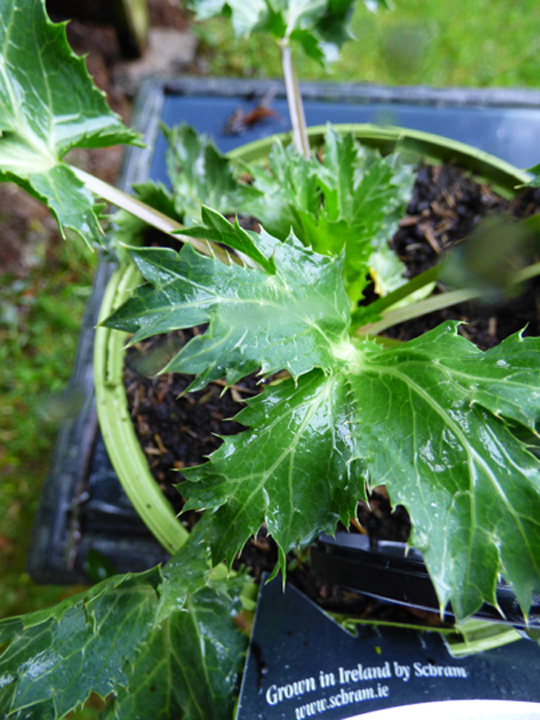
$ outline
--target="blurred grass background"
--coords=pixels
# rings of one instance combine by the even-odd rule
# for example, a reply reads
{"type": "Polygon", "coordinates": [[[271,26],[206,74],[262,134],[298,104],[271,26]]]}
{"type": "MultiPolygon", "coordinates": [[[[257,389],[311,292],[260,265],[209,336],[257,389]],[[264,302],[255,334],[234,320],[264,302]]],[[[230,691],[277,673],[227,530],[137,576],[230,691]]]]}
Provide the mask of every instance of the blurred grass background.
{"type": "MultiPolygon", "coordinates": [[[[371,14],[361,2],[357,2],[351,25],[356,39],[346,45],[339,61],[334,65],[330,76],[316,63],[296,55],[299,79],[376,83],[385,85],[418,84],[436,87],[466,86],[489,87],[538,87],[540,82],[540,3],[536,0],[401,0],[393,0],[394,11],[371,14]]],[[[270,77],[279,77],[281,73],[278,52],[262,35],[239,41],[235,41],[229,22],[221,19],[213,19],[192,28],[200,40],[200,54],[204,71],[210,75],[270,77]]]]}
{"type": "Polygon", "coordinates": [[[41,487],[47,472],[58,421],[69,409],[62,394],[70,375],[74,360],[80,325],[86,303],[90,295],[92,277],[97,258],[78,242],[57,241],[50,244],[48,233],[43,233],[45,240],[32,245],[32,252],[25,257],[26,265],[24,272],[10,272],[0,276],[0,554],[2,560],[0,575],[0,617],[38,609],[45,603],[49,604],[64,596],[66,588],[34,586],[25,570],[34,516],[38,506],[41,487]]]}
{"type": "MultiPolygon", "coordinates": [[[[89,293],[96,259],[77,242],[34,243],[30,261],[22,272],[0,273],[0,617],[33,610],[57,600],[67,592],[66,588],[34,586],[24,570],[34,515],[39,501],[40,489],[47,472],[57,426],[54,409],[71,373],[82,315],[89,293]]],[[[372,15],[358,2],[352,23],[356,39],[348,45],[329,77],[315,64],[299,58],[299,79],[365,82],[384,84],[420,84],[432,86],[540,87],[540,3],[536,0],[454,0],[448,3],[423,0],[395,0],[395,12],[372,15]]],[[[191,28],[200,40],[196,69],[210,75],[277,77],[281,74],[277,51],[262,37],[239,41],[234,40],[229,23],[217,19],[191,28]]],[[[40,230],[30,226],[20,236],[21,245],[29,242],[29,234],[40,230]]]]}

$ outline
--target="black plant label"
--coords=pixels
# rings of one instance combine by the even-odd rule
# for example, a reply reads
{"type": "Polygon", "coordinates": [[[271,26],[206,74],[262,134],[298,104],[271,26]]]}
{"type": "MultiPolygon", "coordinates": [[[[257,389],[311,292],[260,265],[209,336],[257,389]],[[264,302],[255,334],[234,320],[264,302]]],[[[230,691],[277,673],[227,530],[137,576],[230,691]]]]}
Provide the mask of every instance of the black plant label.
{"type": "Polygon", "coordinates": [[[266,720],[301,720],[319,717],[323,720],[343,720],[364,716],[384,720],[397,717],[405,706],[419,718],[486,718],[493,717],[518,718],[540,716],[540,686],[537,681],[540,649],[534,641],[519,639],[503,646],[463,657],[454,657],[440,632],[379,625],[359,624],[356,636],[351,635],[307,598],[291,586],[284,592],[278,579],[262,587],[239,700],[237,720],[260,718],[266,720]]]}

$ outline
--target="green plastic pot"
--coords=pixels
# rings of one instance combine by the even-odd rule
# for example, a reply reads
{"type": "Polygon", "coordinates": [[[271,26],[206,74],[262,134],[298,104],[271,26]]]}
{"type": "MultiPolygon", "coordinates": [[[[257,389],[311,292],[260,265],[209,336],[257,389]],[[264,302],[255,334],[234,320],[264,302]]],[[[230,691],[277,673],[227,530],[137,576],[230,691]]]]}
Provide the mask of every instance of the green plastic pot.
{"type": "MultiPolygon", "coordinates": [[[[144,454],[137,439],[128,410],[128,405],[122,377],[127,333],[99,326],[96,331],[94,370],[98,418],[110,459],[123,487],[139,515],[156,538],[169,553],[177,552],[189,534],[176,516],[171,506],[151,474],[144,454]]],[[[338,129],[345,133],[352,132],[362,143],[379,149],[384,155],[397,149],[434,164],[452,160],[468,168],[479,181],[488,183],[500,195],[509,198],[515,194],[515,188],[527,182],[529,178],[528,174],[501,160],[467,145],[435,135],[412,130],[363,124],[359,125],[337,125],[338,129]]],[[[104,319],[130,295],[131,291],[142,281],[134,264],[127,263],[118,267],[111,279],[102,302],[100,320],[104,319]]],[[[276,136],[272,136],[243,146],[230,153],[229,157],[245,161],[257,160],[267,155],[276,136]]],[[[326,128],[322,126],[309,129],[310,144],[316,146],[322,143],[326,128]]],[[[290,134],[279,136],[285,142],[290,141],[290,134]]]]}

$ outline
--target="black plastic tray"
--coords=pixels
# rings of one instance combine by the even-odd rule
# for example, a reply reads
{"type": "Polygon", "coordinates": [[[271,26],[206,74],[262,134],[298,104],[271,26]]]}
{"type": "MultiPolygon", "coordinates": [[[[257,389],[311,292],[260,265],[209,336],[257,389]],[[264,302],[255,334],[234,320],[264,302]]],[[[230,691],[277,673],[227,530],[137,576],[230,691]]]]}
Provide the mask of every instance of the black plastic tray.
{"type": "MultiPolygon", "coordinates": [[[[335,538],[321,534],[311,552],[312,569],[327,582],[389,602],[426,611],[440,612],[439,601],[420,552],[402,542],[388,541],[373,541],[365,535],[337,532],[335,538]]],[[[501,580],[497,583],[496,593],[499,612],[494,606],[483,605],[474,616],[479,619],[507,623],[521,629],[540,629],[540,595],[533,593],[529,617],[525,619],[515,595],[508,584],[501,580]]],[[[451,606],[445,609],[446,618],[454,618],[451,606]]]]}
{"type": "MultiPolygon", "coordinates": [[[[122,489],[110,464],[97,424],[92,374],[93,332],[105,286],[113,269],[110,263],[101,262],[96,273],[93,292],[84,320],[73,375],[67,392],[82,393],[86,401],[79,415],[63,424],[59,431],[50,472],[44,488],[36,520],[28,568],[33,580],[44,583],[76,583],[86,580],[85,563],[91,549],[108,559],[118,572],[140,571],[166,559],[167,555],[141,522],[122,489]]],[[[398,88],[357,85],[307,84],[302,86],[308,124],[367,122],[382,122],[440,134],[468,143],[521,167],[529,167],[540,162],[540,91],[398,88]]],[[[166,182],[165,142],[159,128],[161,122],[170,125],[184,121],[213,136],[219,148],[225,151],[270,134],[289,130],[284,89],[282,83],[218,79],[185,78],[172,81],[149,81],[142,86],[134,109],[133,126],[144,134],[148,147],[127,149],[119,183],[122,190],[149,178],[166,182]],[[279,117],[268,118],[240,136],[222,133],[230,116],[240,107],[249,112],[271,90],[274,94],[272,105],[279,117]]]]}

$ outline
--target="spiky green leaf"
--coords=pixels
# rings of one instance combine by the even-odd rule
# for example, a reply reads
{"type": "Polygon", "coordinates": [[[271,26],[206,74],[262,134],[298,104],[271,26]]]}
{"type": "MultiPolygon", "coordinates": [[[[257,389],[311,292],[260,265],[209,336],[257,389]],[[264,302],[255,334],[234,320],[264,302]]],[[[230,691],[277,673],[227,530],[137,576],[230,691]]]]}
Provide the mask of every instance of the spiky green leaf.
{"type": "Polygon", "coordinates": [[[457,334],[457,323],[448,323],[404,345],[382,352],[377,348],[361,357],[350,378],[355,407],[357,450],[367,463],[373,484],[386,484],[394,502],[406,505],[413,522],[412,544],[422,550],[443,607],[449,600],[459,618],[476,611],[483,601],[494,604],[498,572],[511,583],[525,612],[529,609],[531,592],[540,590],[540,463],[511,431],[514,423],[534,429],[540,419],[540,339],[512,336],[497,347],[484,353],[457,334]]]}
{"type": "Polygon", "coordinates": [[[212,141],[205,134],[199,134],[189,126],[182,124],[171,129],[163,128],[168,147],[166,158],[168,171],[172,186],[176,213],[180,216],[187,227],[201,222],[201,206],[208,206],[221,213],[241,212],[244,200],[260,193],[238,181],[230,160],[217,149],[212,141]]]}
{"type": "Polygon", "coordinates": [[[148,284],[143,286],[105,322],[108,326],[135,333],[132,343],[156,334],[209,322],[208,330],[187,343],[163,370],[169,372],[180,371],[199,375],[192,387],[200,388],[212,380],[224,378],[231,384],[259,368],[264,376],[285,368],[296,378],[316,367],[327,367],[331,361],[334,344],[341,343],[346,336],[350,317],[349,301],[342,285],[342,258],[320,257],[292,236],[283,243],[264,232],[252,239],[264,257],[273,256],[278,271],[274,273],[246,268],[233,264],[227,266],[216,259],[202,256],[186,244],[179,254],[171,250],[155,249],[133,250],[132,255],[148,284]]]}
{"type": "Polygon", "coordinates": [[[183,237],[191,237],[214,242],[219,242],[238,252],[242,260],[253,261],[269,274],[275,274],[275,260],[270,254],[267,258],[258,248],[257,235],[252,231],[247,231],[241,228],[237,220],[232,224],[218,212],[203,206],[201,210],[201,218],[204,225],[188,228],[182,231],[183,237]]]}
{"type": "Polygon", "coordinates": [[[105,717],[121,720],[138,720],[143,707],[145,715],[158,720],[180,717],[190,720],[228,720],[231,716],[247,642],[247,638],[239,633],[233,623],[233,618],[242,608],[240,595],[246,583],[244,576],[226,578],[220,568],[211,571],[208,546],[194,537],[163,567],[163,581],[159,589],[160,598],[154,628],[139,648],[135,663],[126,669],[127,683],[125,688],[120,688],[105,717]]]}
{"type": "Polygon", "coordinates": [[[291,230],[307,245],[311,244],[304,224],[319,215],[321,202],[321,192],[316,172],[318,161],[308,159],[296,151],[293,145],[285,147],[278,139],[273,145],[268,156],[267,167],[263,168],[254,163],[250,168],[254,179],[254,186],[261,195],[245,198],[244,207],[258,219],[269,233],[283,240],[288,236],[291,230]]]}
{"type": "Polygon", "coordinates": [[[221,574],[212,569],[211,559],[208,544],[200,541],[200,531],[196,530],[191,533],[188,541],[170,560],[162,569],[162,582],[159,588],[159,601],[155,622],[158,626],[176,612],[182,610],[189,594],[195,594],[203,588],[212,584],[219,584],[222,578],[221,574]]]}
{"type": "Polygon", "coordinates": [[[0,180],[12,180],[48,205],[61,227],[73,229],[88,242],[99,237],[99,223],[93,208],[93,196],[62,159],[72,147],[102,147],[120,143],[139,142],[138,135],[125,127],[108,106],[104,96],[95,86],[87,71],[83,60],[74,55],[67,42],[64,25],[52,24],[46,13],[44,0],[0,0],[0,180]]]}
{"type": "Polygon", "coordinates": [[[540,464],[508,426],[508,421],[534,428],[540,419],[540,340],[515,336],[485,354],[456,334],[454,325],[439,328],[420,339],[386,352],[368,342],[351,352],[346,369],[336,363],[334,374],[326,376],[317,372],[258,396],[237,418],[250,430],[226,441],[207,464],[186,473],[194,488],[180,486],[181,492],[189,498],[188,507],[212,508],[214,553],[229,560],[264,521],[284,553],[296,542],[305,543],[317,532],[333,526],[341,511],[342,519],[354,511],[354,499],[363,497],[363,476],[346,477],[353,458],[363,458],[373,485],[386,484],[395,502],[406,505],[412,517],[414,530],[411,542],[422,550],[443,606],[449,601],[460,618],[475,611],[484,602],[495,604],[495,589],[498,571],[513,585],[524,610],[528,610],[531,594],[540,588],[540,464]],[[347,489],[334,506],[331,493],[347,489]]]}
{"type": "Polygon", "coordinates": [[[88,592],[65,601],[57,606],[23,617],[0,622],[0,646],[7,646],[0,658],[0,711],[2,718],[48,720],[61,717],[83,703],[93,691],[104,698],[114,695],[115,699],[106,716],[130,720],[140,717],[141,707],[155,718],[183,717],[204,720],[230,717],[246,640],[234,629],[233,618],[241,608],[240,595],[246,584],[245,576],[226,577],[224,571],[210,569],[208,547],[195,536],[163,568],[136,575],[118,576],[101,583],[88,592]]]}
{"type": "Polygon", "coordinates": [[[31,717],[37,720],[61,717],[85,701],[93,691],[104,698],[117,689],[127,684],[126,664],[134,661],[137,649],[152,629],[158,602],[156,591],[159,575],[156,570],[137,576],[122,576],[109,579],[84,594],[65,601],[55,608],[8,621],[7,629],[0,623],[0,637],[2,642],[9,642],[8,647],[0,657],[0,716],[16,720],[31,717]]]}
{"type": "Polygon", "coordinates": [[[120,690],[105,718],[116,718],[120,720],[137,720],[143,711],[145,717],[161,720],[180,717],[186,720],[228,720],[232,715],[247,639],[236,630],[230,618],[240,610],[239,587],[232,593],[217,593],[211,588],[203,588],[196,595],[187,597],[183,611],[175,613],[151,634],[141,650],[132,671],[128,673],[129,690],[120,690]]]}
{"type": "Polygon", "coordinates": [[[530,605],[531,593],[540,590],[540,462],[511,430],[514,424],[534,429],[540,419],[540,339],[512,337],[486,354],[459,336],[453,323],[394,349],[386,350],[371,342],[337,348],[334,364],[326,376],[319,371],[264,392],[238,418],[249,430],[225,441],[207,464],[186,473],[194,487],[179,486],[190,508],[212,508],[215,557],[230,559],[264,520],[280,546],[281,556],[296,542],[304,545],[315,533],[333,526],[339,516],[345,521],[354,510],[354,500],[363,498],[364,467],[368,472],[371,485],[387,485],[393,501],[406,506],[414,523],[411,543],[422,550],[443,607],[450,601],[458,618],[473,613],[484,601],[496,605],[495,590],[499,572],[512,585],[526,613],[530,605]]]}
{"type": "Polygon", "coordinates": [[[207,464],[185,471],[190,483],[178,485],[179,489],[188,499],[187,508],[211,508],[212,514],[208,535],[211,540],[215,559],[232,561],[237,551],[264,523],[280,548],[280,564],[285,567],[285,554],[297,544],[305,546],[322,530],[333,533],[339,520],[348,525],[350,517],[355,515],[357,501],[364,497],[365,478],[360,463],[354,461],[354,448],[347,380],[344,374],[325,375],[321,370],[315,370],[295,382],[291,379],[271,388],[249,401],[249,407],[241,412],[236,419],[250,429],[226,440],[207,464]]]}
{"type": "Polygon", "coordinates": [[[329,127],[325,136],[324,161],[318,172],[324,198],[324,205],[320,214],[318,232],[313,234],[312,246],[318,251],[327,253],[335,243],[334,237],[341,238],[346,252],[346,286],[350,297],[355,303],[361,298],[366,276],[365,269],[367,264],[375,283],[377,292],[383,295],[405,282],[403,275],[404,267],[395,254],[388,252],[388,242],[397,231],[399,221],[403,216],[412,193],[414,178],[413,168],[402,163],[398,155],[380,156],[378,152],[362,146],[350,135],[342,136],[329,127]]]}
{"type": "MultiPolygon", "coordinates": [[[[252,216],[259,220],[270,234],[284,241],[292,230],[304,244],[321,253],[338,256],[345,247],[346,255],[344,272],[348,294],[353,302],[358,301],[371,273],[379,293],[385,294],[404,282],[402,275],[404,268],[394,253],[388,253],[388,241],[396,231],[411,194],[414,177],[412,168],[402,163],[396,154],[383,158],[376,152],[360,145],[351,134],[343,136],[329,125],[320,161],[317,156],[309,160],[297,152],[292,145],[285,147],[278,141],[271,147],[266,168],[254,162],[249,168],[253,176],[253,185],[240,181],[229,159],[221,154],[204,136],[198,136],[191,128],[184,126],[167,132],[169,161],[177,214],[189,225],[202,220],[206,226],[204,236],[208,240],[218,240],[225,227],[211,228],[214,223],[207,217],[202,217],[201,206],[208,205],[219,212],[252,216]]],[[[227,244],[242,252],[242,247],[231,243],[233,232],[229,230],[227,244]]],[[[183,234],[199,237],[197,229],[183,234]]]]}
{"type": "Polygon", "coordinates": [[[269,155],[267,171],[253,166],[254,186],[262,195],[244,199],[244,206],[275,236],[284,239],[292,229],[304,243],[320,253],[337,256],[345,249],[345,280],[348,293],[354,303],[360,299],[370,271],[381,294],[385,294],[405,281],[402,276],[404,267],[393,252],[389,261],[388,241],[394,235],[411,195],[414,178],[413,168],[402,163],[396,154],[382,158],[379,153],[360,145],[351,134],[342,135],[329,125],[326,133],[321,162],[316,157],[309,160],[298,154],[292,146],[285,148],[278,142],[273,147],[269,155]]]}

